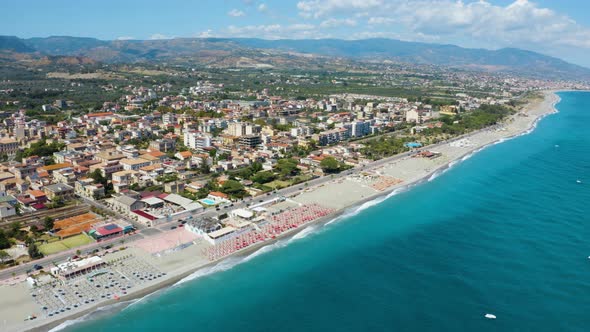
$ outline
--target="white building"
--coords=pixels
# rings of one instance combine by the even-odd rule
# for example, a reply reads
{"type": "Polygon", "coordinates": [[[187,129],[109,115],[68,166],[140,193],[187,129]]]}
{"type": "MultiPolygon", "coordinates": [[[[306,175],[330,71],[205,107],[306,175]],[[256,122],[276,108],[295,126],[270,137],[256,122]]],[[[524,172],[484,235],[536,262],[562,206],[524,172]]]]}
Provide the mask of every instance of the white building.
{"type": "Polygon", "coordinates": [[[205,148],[211,147],[211,137],[197,132],[187,132],[184,136],[184,145],[193,149],[197,150],[201,150],[205,148]]]}

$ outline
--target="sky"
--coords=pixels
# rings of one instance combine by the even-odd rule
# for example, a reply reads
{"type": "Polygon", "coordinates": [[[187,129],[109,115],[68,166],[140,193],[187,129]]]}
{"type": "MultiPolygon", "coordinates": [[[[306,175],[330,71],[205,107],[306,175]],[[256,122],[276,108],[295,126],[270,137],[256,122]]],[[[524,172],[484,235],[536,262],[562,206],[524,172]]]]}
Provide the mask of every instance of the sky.
{"type": "Polygon", "coordinates": [[[91,37],[107,40],[120,39],[160,39],[180,37],[251,37],[269,39],[291,39],[330,38],[349,39],[384,38],[458,45],[465,47],[496,49],[506,47],[514,47],[536,51],[590,67],[590,58],[586,55],[590,50],[590,0],[414,0],[145,0],[110,0],[90,1],[68,0],[0,0],[0,10],[3,14],[0,23],[0,34],[17,36],[23,38],[61,35],[91,37]]]}

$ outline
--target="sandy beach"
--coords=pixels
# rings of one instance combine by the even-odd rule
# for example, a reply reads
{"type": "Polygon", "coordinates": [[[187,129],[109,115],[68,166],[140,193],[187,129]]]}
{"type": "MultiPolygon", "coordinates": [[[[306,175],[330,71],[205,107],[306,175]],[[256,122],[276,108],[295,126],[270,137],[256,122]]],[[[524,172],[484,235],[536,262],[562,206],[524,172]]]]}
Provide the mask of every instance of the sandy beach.
{"type": "MultiPolygon", "coordinates": [[[[438,174],[463,158],[492,144],[521,134],[533,129],[540,118],[555,111],[554,107],[559,98],[554,92],[544,92],[544,99],[537,99],[501,124],[472,133],[453,140],[425,147],[420,150],[434,152],[436,156],[430,158],[411,154],[403,157],[395,156],[354,171],[348,176],[336,178],[327,184],[307,188],[291,196],[284,206],[292,209],[297,206],[306,206],[317,203],[334,213],[317,218],[300,227],[293,228],[274,238],[252,244],[230,255],[232,257],[246,256],[265,246],[287,237],[291,237],[312,224],[324,223],[331,220],[354,207],[396,191],[404,190],[428,180],[435,174],[438,174]]],[[[125,244],[127,249],[106,255],[104,259],[115,260],[131,255],[145,262],[161,273],[165,273],[165,277],[140,283],[131,291],[117,299],[109,299],[84,307],[69,311],[60,316],[44,317],[39,316],[36,320],[23,321],[28,315],[41,312],[39,306],[33,299],[28,285],[22,281],[0,286],[0,293],[4,295],[0,299],[0,323],[3,331],[46,331],[68,320],[83,316],[101,307],[141,298],[160,289],[173,285],[200,269],[211,267],[228,258],[228,256],[212,261],[204,254],[212,245],[200,238],[187,238],[192,242],[185,248],[159,255],[148,252],[151,243],[136,246],[132,243],[125,244]]],[[[177,232],[188,232],[178,228],[177,232]]]]}

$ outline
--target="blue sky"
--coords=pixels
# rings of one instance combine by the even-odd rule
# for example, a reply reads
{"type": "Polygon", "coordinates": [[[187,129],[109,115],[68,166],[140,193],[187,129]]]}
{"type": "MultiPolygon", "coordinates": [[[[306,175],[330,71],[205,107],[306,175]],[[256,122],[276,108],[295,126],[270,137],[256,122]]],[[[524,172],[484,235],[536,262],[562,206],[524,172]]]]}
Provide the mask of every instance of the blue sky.
{"type": "Polygon", "coordinates": [[[109,0],[90,1],[70,0],[3,0],[0,8],[4,14],[0,23],[0,34],[25,37],[60,35],[95,37],[101,39],[155,39],[179,37],[254,37],[270,39],[287,38],[330,38],[357,39],[381,37],[415,41],[456,44],[461,46],[489,48],[516,47],[528,49],[559,57],[589,67],[590,60],[586,55],[590,49],[590,1],[584,0],[555,1],[551,0],[352,0],[109,0]]]}

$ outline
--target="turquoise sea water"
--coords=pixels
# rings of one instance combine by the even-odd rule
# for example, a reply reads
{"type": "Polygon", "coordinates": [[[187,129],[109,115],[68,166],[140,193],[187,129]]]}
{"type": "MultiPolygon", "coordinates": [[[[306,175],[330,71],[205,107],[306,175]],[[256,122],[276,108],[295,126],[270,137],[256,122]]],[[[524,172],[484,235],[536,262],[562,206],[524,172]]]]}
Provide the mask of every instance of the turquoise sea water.
{"type": "Polygon", "coordinates": [[[225,271],[211,274],[182,284],[149,297],[119,312],[70,326],[71,331],[302,331],[590,331],[590,164],[590,93],[561,93],[560,113],[544,118],[533,133],[490,147],[451,169],[442,176],[349,217],[316,230],[288,244],[252,258],[225,271]],[[497,320],[484,319],[486,313],[496,314],[497,320]]]}

